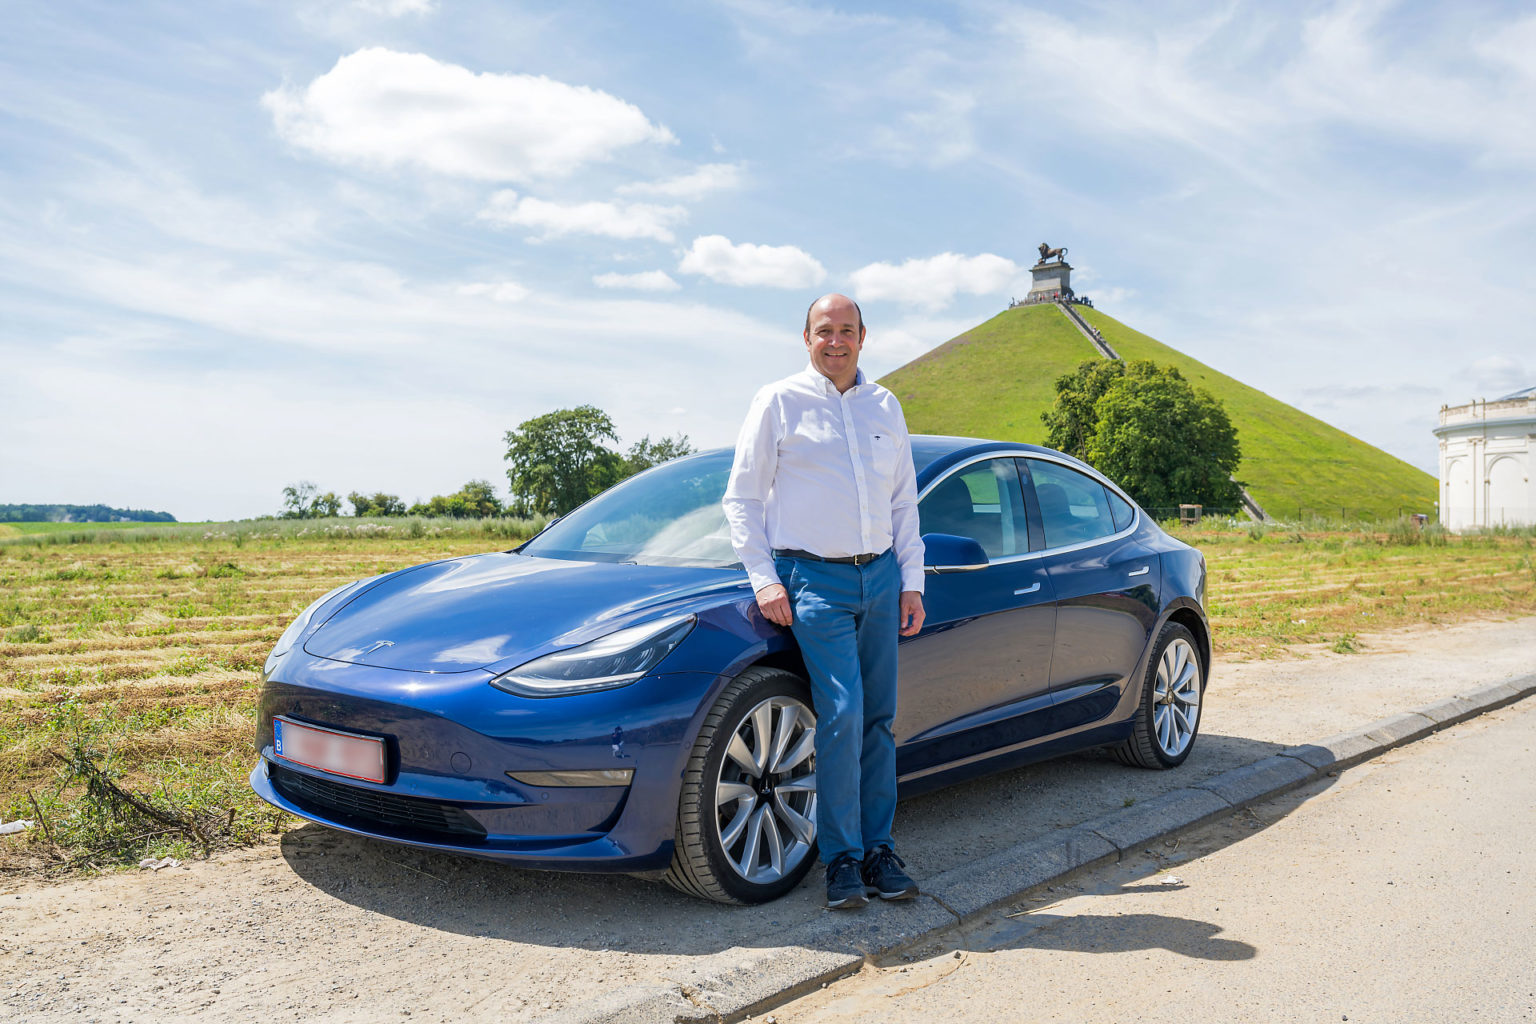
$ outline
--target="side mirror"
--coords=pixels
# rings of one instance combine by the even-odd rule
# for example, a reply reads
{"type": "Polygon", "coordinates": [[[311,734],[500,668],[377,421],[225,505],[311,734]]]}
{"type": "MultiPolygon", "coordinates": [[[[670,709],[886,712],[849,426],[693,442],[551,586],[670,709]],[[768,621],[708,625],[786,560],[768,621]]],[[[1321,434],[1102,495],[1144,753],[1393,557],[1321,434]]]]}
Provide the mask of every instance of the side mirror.
{"type": "Polygon", "coordinates": [[[988,557],[980,543],[971,538],[939,533],[930,533],[921,537],[925,547],[924,568],[925,572],[938,574],[976,571],[986,568],[989,563],[988,557]]]}

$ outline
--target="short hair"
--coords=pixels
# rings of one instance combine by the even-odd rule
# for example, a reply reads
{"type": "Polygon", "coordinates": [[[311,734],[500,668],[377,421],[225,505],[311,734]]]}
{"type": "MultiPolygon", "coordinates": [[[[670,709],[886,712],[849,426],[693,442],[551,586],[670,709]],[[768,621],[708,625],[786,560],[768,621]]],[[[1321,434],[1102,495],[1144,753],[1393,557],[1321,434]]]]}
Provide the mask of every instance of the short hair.
{"type": "MultiPolygon", "coordinates": [[[[810,317],[815,305],[827,296],[824,295],[813,301],[808,308],[806,314],[804,332],[808,335],[810,317]]],[[[856,300],[848,299],[854,305],[858,319],[858,324],[862,332],[867,328],[862,317],[862,311],[856,300]]]]}

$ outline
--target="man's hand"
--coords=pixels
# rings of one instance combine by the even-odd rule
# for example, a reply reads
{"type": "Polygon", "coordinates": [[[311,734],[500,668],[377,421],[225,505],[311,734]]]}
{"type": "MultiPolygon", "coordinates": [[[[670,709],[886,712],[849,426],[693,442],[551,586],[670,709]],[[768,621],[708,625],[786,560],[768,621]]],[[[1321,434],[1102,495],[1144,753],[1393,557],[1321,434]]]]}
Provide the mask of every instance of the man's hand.
{"type": "Polygon", "coordinates": [[[757,603],[765,618],[778,626],[789,627],[792,621],[792,611],[786,588],[780,584],[771,584],[756,592],[757,603]]]}
{"type": "MultiPolygon", "coordinates": [[[[921,593],[916,591],[903,591],[900,595],[900,609],[899,614],[900,636],[913,636],[919,632],[923,624],[925,616],[921,593]]],[[[759,603],[763,599],[759,594],[759,603]]]]}

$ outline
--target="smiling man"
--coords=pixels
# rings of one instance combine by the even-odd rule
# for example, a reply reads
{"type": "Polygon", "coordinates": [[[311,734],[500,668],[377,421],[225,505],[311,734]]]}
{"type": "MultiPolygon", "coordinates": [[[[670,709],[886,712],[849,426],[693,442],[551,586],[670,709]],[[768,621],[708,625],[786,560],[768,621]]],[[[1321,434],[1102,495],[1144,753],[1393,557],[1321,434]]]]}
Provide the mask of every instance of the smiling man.
{"type": "Polygon", "coordinates": [[[816,715],[817,838],[826,873],[828,908],[862,908],[871,892],[889,900],[913,898],[918,890],[894,852],[891,835],[896,799],[895,749],[892,726],[896,710],[897,637],[916,634],[923,624],[923,548],[918,529],[915,475],[904,416],[896,397],[857,369],[866,331],[858,305],[846,296],[831,293],[810,305],[803,335],[810,363],[803,371],[760,389],[751,404],[740,435],[724,502],[734,547],[748,573],[762,613],[769,621],[792,630],[807,665],[816,715]]]}

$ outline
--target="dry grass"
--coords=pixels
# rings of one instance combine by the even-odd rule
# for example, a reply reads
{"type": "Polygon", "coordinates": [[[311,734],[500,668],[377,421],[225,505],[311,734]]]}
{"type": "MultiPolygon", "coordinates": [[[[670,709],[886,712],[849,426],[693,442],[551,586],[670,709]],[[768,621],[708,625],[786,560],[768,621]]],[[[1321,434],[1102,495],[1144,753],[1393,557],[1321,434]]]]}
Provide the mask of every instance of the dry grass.
{"type": "Polygon", "coordinates": [[[1491,615],[1536,614],[1536,539],[1528,535],[1456,537],[1432,533],[1423,538],[1396,529],[1358,530],[1257,529],[1244,525],[1209,521],[1198,527],[1168,529],[1205,552],[1208,568],[1207,604],[1219,654],[1241,657],[1276,657],[1298,645],[1318,643],[1353,649],[1356,634],[1491,615]]]}
{"type": "Polygon", "coordinates": [[[229,539],[0,546],[0,817],[43,819],[50,827],[0,840],[0,870],[58,870],[129,863],[147,855],[197,855],[205,838],[216,846],[247,842],[283,824],[283,817],[253,798],[245,781],[253,760],[253,721],[260,666],[287,623],[314,598],[345,582],[428,560],[482,551],[498,545],[484,537],[354,538],[339,539],[280,537],[266,545],[229,539]],[[92,799],[80,771],[72,772],[60,756],[74,765],[93,764],[118,787],[142,796],[156,808],[200,822],[199,840],[92,799]]]}
{"type": "MultiPolygon", "coordinates": [[[[155,798],[159,807],[219,824],[215,845],[246,842],[283,825],[283,818],[256,800],[247,787],[259,666],[287,622],[317,596],[342,583],[399,567],[503,546],[485,537],[425,537],[413,539],[285,537],[266,544],[217,538],[63,545],[0,545],[0,816],[36,818],[33,799],[51,828],[0,839],[0,870],[56,870],[136,861],[142,855],[197,854],[182,835],[114,818],[86,797],[84,780],[63,770],[57,756],[89,757],[121,787],[155,798]]],[[[1220,655],[1276,658],[1301,645],[1329,645],[1342,653],[1356,648],[1356,634],[1478,616],[1536,613],[1536,542],[1528,536],[1423,539],[1401,531],[1279,530],[1209,522],[1180,534],[1207,554],[1208,603],[1220,655]]]]}

